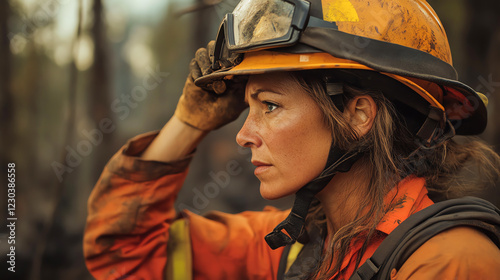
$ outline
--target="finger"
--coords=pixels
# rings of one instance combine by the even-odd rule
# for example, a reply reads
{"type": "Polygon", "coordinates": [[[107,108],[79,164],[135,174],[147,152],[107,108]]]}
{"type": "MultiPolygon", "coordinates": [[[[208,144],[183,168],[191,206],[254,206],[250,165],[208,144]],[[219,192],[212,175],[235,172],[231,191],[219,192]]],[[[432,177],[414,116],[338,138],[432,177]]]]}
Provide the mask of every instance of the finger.
{"type": "Polygon", "coordinates": [[[196,59],[194,57],[191,61],[189,66],[191,78],[192,76],[193,80],[195,80],[200,77],[202,76],[202,72],[200,68],[196,59]]]}
{"type": "Polygon", "coordinates": [[[215,41],[213,40],[212,40],[208,43],[207,47],[207,51],[209,56],[210,64],[213,64],[214,58],[215,41]]]}
{"type": "Polygon", "coordinates": [[[195,55],[195,58],[201,70],[202,75],[206,75],[211,73],[212,72],[211,65],[207,50],[206,48],[202,48],[198,49],[195,55]]]}

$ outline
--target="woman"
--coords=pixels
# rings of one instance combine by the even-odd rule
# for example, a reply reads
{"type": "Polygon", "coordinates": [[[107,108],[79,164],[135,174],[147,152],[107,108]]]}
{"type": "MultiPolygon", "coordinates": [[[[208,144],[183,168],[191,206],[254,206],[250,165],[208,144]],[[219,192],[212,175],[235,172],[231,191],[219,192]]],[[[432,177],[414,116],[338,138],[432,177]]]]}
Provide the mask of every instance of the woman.
{"type": "MultiPolygon", "coordinates": [[[[480,94],[456,80],[446,36],[437,17],[427,3],[420,1],[263,1],[244,1],[223,21],[217,40],[197,52],[175,114],[159,133],[143,135],[131,140],[107,165],[89,200],[89,212],[84,244],[87,266],[97,279],[163,279],[172,272],[180,279],[273,279],[349,279],[360,265],[373,255],[384,239],[409,217],[434,204],[428,194],[428,189],[436,201],[462,196],[478,184],[461,178],[460,172],[471,164],[480,164],[481,177],[493,182],[499,176],[500,159],[492,150],[476,140],[460,144],[451,139],[456,134],[468,135],[482,133],[486,124],[486,110],[480,94]],[[195,149],[208,132],[236,119],[247,105],[250,113],[236,138],[239,145],[250,148],[262,196],[271,200],[295,193],[296,199],[291,211],[268,210],[231,215],[215,212],[202,217],[187,211],[176,217],[173,203],[187,173],[187,167],[195,149]],[[298,243],[305,244],[298,255],[289,246],[298,243]],[[288,258],[297,255],[295,262],[288,258]]],[[[500,274],[500,250],[486,234],[474,227],[457,226],[437,234],[422,245],[399,267],[391,272],[390,279],[493,279],[500,274]]]]}

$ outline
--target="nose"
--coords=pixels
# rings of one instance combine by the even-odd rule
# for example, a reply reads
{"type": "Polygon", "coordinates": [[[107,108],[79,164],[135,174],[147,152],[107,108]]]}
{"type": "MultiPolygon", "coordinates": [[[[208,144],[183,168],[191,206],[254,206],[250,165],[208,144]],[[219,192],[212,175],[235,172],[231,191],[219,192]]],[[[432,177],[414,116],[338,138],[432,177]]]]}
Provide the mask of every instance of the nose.
{"type": "Polygon", "coordinates": [[[262,143],[260,136],[255,132],[259,131],[257,129],[257,123],[251,111],[250,111],[242,127],[238,133],[236,137],[236,142],[242,147],[259,147],[262,143]]]}

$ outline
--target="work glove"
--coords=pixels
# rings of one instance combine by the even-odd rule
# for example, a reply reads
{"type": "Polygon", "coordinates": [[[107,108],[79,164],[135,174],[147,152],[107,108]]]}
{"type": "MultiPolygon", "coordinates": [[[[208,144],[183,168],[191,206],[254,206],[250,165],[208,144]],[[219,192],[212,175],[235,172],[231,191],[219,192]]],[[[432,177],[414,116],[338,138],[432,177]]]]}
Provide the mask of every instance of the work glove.
{"type": "MultiPolygon", "coordinates": [[[[194,81],[198,78],[213,72],[212,67],[213,57],[210,56],[213,52],[215,41],[211,41],[206,48],[202,48],[198,49],[190,64],[190,73],[187,79],[175,112],[175,116],[185,123],[200,130],[209,131],[219,128],[226,124],[235,120],[248,105],[244,102],[245,81],[240,78],[236,77],[230,80],[224,80],[216,81],[202,88],[195,85],[194,81]]],[[[223,67],[232,67],[227,62],[236,63],[236,57],[231,61],[225,61],[223,67]]]]}

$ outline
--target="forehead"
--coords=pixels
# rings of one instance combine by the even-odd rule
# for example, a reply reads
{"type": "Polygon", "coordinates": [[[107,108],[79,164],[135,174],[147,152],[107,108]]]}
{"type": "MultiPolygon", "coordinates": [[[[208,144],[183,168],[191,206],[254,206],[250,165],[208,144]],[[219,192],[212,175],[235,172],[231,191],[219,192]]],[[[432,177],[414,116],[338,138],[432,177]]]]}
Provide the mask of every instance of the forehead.
{"type": "Polygon", "coordinates": [[[259,91],[270,91],[283,94],[286,94],[291,92],[304,91],[304,90],[298,83],[289,73],[283,72],[279,72],[275,73],[270,73],[255,75],[250,76],[246,85],[245,98],[246,100],[252,94],[259,91]]]}

